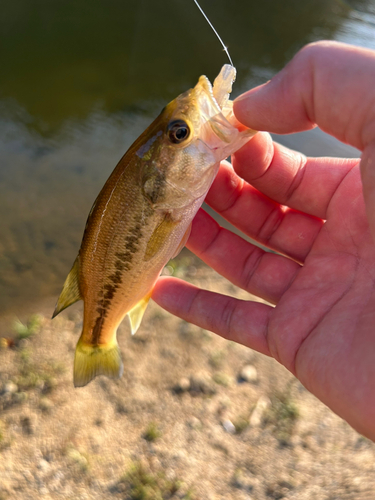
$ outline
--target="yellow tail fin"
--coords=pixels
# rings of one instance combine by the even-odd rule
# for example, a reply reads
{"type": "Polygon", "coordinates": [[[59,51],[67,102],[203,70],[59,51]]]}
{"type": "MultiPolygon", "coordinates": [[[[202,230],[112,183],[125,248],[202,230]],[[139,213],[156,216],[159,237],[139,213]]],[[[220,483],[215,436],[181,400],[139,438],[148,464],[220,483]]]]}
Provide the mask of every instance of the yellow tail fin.
{"type": "Polygon", "coordinates": [[[123,372],[123,365],[121,359],[119,348],[116,341],[114,343],[98,346],[87,345],[80,339],[78,342],[75,353],[74,366],[74,387],[82,387],[86,385],[98,375],[104,375],[110,378],[120,378],[123,372]]]}

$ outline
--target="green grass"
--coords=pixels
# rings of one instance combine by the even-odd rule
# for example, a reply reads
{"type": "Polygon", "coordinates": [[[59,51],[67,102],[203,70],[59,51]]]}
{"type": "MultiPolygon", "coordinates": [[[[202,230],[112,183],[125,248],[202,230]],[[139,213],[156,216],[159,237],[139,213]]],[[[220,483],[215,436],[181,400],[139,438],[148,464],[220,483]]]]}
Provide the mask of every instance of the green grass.
{"type": "Polygon", "coordinates": [[[236,434],[240,434],[241,433],[249,426],[249,419],[243,416],[240,416],[236,418],[233,423],[235,427],[236,431],[236,434]]]}
{"type": "Polygon", "coordinates": [[[225,359],[226,355],[224,351],[222,350],[216,350],[212,352],[211,352],[209,356],[209,363],[213,368],[217,369],[221,368],[225,359]]]}
{"type": "Polygon", "coordinates": [[[232,380],[230,376],[222,372],[218,372],[214,374],[212,378],[216,384],[226,387],[230,386],[232,384],[232,380]]]}
{"type": "Polygon", "coordinates": [[[60,375],[65,371],[65,367],[60,363],[52,363],[47,365],[45,364],[41,366],[35,364],[32,359],[32,351],[29,349],[23,349],[19,351],[20,366],[18,375],[14,377],[12,381],[17,384],[19,391],[27,391],[36,388],[40,388],[45,394],[53,391],[57,384],[56,376],[60,375]]]}
{"type": "Polygon", "coordinates": [[[293,434],[296,422],[299,417],[299,411],[297,406],[292,399],[289,388],[284,392],[279,392],[271,396],[271,405],[266,411],[264,417],[264,423],[267,425],[272,425],[274,434],[279,441],[281,445],[285,446],[288,445],[293,434]]]}
{"type": "Polygon", "coordinates": [[[159,428],[156,423],[152,422],[151,422],[146,429],[143,435],[143,438],[149,442],[152,442],[158,439],[162,434],[159,428]]]}
{"type": "Polygon", "coordinates": [[[66,451],[66,454],[69,459],[69,461],[73,464],[78,468],[80,472],[85,472],[85,473],[89,471],[89,462],[87,454],[82,453],[78,450],[73,447],[69,447],[66,451]]]}
{"type": "MultiPolygon", "coordinates": [[[[130,466],[128,470],[120,481],[124,485],[127,494],[126,498],[133,500],[167,500],[180,490],[181,482],[176,479],[171,480],[167,479],[165,474],[163,471],[157,472],[153,472],[140,462],[135,462],[130,466]]],[[[182,498],[185,500],[193,500],[194,498],[191,492],[187,492],[182,498]]]]}
{"type": "Polygon", "coordinates": [[[36,334],[40,329],[42,321],[42,316],[37,314],[33,314],[27,321],[25,325],[21,321],[17,320],[13,323],[13,329],[17,336],[17,340],[26,339],[36,334]]]}

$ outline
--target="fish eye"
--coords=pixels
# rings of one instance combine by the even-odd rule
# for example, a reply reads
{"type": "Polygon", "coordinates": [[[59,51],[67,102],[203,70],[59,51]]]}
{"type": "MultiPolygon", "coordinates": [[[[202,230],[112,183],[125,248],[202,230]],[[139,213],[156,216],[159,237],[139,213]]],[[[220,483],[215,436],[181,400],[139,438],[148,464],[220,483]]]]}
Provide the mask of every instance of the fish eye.
{"type": "Polygon", "coordinates": [[[169,123],[167,129],[167,134],[169,138],[172,143],[177,144],[182,142],[188,138],[190,134],[190,129],[188,125],[185,121],[181,120],[176,120],[169,123]]]}

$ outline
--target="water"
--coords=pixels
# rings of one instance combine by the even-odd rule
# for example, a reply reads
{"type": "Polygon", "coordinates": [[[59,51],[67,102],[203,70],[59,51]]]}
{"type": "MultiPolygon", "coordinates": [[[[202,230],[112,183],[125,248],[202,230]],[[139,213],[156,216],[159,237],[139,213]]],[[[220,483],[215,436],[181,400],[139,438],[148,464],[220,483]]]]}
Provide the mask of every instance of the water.
{"type": "MultiPolygon", "coordinates": [[[[195,84],[200,74],[205,74],[212,80],[227,60],[222,48],[191,0],[115,0],[101,1],[67,0],[60,2],[20,0],[9,2],[1,0],[0,25],[0,319],[16,314],[21,317],[27,311],[38,310],[42,301],[51,309],[78,250],[87,214],[99,190],[119,159],[134,140],[167,102],[195,84]]],[[[201,4],[228,46],[238,72],[234,95],[268,79],[284,65],[300,47],[312,40],[333,39],[375,48],[375,7],[371,1],[315,0],[264,0],[260,3],[241,0],[202,0],[201,4]]],[[[281,142],[308,154],[354,156],[357,152],[316,131],[279,138],[281,142]]]]}

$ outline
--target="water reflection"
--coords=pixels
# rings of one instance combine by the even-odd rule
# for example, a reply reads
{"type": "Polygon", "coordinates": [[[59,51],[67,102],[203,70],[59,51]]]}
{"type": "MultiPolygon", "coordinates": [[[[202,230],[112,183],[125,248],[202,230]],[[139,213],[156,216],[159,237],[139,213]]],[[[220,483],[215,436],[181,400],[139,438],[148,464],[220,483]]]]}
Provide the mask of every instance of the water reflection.
{"type": "MultiPolygon", "coordinates": [[[[26,303],[57,294],[77,251],[88,211],[100,188],[126,149],[167,102],[196,82],[198,75],[205,73],[212,79],[226,60],[217,41],[192,2],[177,0],[155,2],[151,0],[127,1],[111,0],[107,2],[75,0],[31,3],[25,0],[3,6],[0,21],[0,63],[2,70],[0,89],[0,315],[10,310],[20,313],[26,303]]],[[[371,2],[328,0],[283,1],[267,0],[256,3],[239,0],[221,0],[214,3],[202,0],[202,4],[228,46],[239,73],[235,94],[267,80],[305,43],[322,38],[337,39],[375,48],[374,7],[371,2]]],[[[337,149],[333,142],[315,131],[311,134],[280,139],[292,147],[328,154],[354,155],[342,145],[337,149]]]]}

